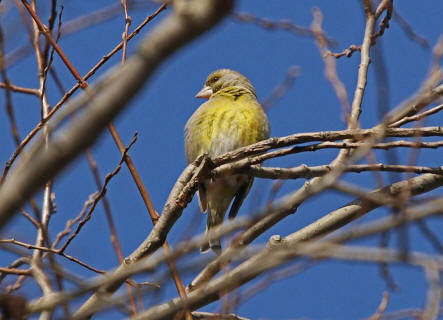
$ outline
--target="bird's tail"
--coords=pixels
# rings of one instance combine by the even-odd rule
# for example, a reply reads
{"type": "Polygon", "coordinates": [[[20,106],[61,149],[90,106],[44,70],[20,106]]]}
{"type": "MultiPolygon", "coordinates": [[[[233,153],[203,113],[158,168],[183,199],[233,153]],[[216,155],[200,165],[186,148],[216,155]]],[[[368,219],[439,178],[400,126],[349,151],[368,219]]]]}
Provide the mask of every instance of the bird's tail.
{"type": "Polygon", "coordinates": [[[208,212],[206,230],[206,234],[208,237],[208,242],[200,247],[201,252],[205,252],[211,249],[218,255],[221,253],[221,245],[220,238],[214,238],[213,235],[212,229],[222,223],[224,218],[225,213],[232,199],[232,195],[231,197],[224,195],[216,194],[213,199],[208,193],[208,212]]]}
{"type": "Polygon", "coordinates": [[[206,228],[205,233],[208,237],[208,242],[202,245],[200,249],[202,253],[206,252],[210,249],[212,249],[218,256],[221,252],[221,243],[220,238],[213,238],[212,235],[212,228],[222,223],[223,219],[223,215],[220,221],[214,221],[212,214],[211,216],[211,212],[212,211],[208,212],[208,216],[206,228]]]}

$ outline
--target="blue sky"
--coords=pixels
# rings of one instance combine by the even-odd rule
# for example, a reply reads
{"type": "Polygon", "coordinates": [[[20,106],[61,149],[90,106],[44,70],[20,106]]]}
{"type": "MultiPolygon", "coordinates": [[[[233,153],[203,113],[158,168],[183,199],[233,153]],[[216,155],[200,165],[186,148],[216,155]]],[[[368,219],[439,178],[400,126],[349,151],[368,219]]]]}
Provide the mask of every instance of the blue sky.
{"type": "MultiPolygon", "coordinates": [[[[272,136],[282,136],[294,133],[344,129],[339,104],[330,85],[323,76],[324,64],[312,39],[300,37],[281,30],[269,31],[253,25],[240,23],[228,17],[219,25],[165,61],[123,114],[114,122],[125,144],[129,143],[134,131],[138,131],[138,140],[129,152],[156,208],[160,212],[174,182],[186,165],[183,152],[183,127],[189,117],[202,101],[194,98],[209,73],[217,68],[232,68],[250,78],[262,102],[283,79],[289,66],[299,66],[301,73],[289,91],[268,112],[272,136]]],[[[236,310],[239,315],[256,319],[358,319],[371,315],[376,309],[386,285],[380,275],[380,268],[375,265],[331,261],[319,263],[305,271],[278,282],[241,304],[236,310]]],[[[244,0],[237,3],[236,11],[274,20],[288,19],[295,24],[308,27],[312,21],[311,9],[316,6],[323,12],[323,28],[329,37],[337,41],[336,51],[361,42],[364,26],[364,17],[360,2],[348,0],[332,1],[286,1],[244,0]]],[[[421,47],[407,38],[395,19],[381,40],[377,40],[377,45],[382,44],[388,78],[390,109],[412,95],[425,77],[432,52],[421,47]]],[[[127,169],[123,168],[109,185],[107,195],[110,202],[123,254],[128,255],[145,237],[151,229],[151,222],[127,169]]],[[[120,41],[123,28],[123,15],[61,39],[60,45],[80,74],[84,75],[97,61],[120,41]]],[[[55,181],[57,212],[51,220],[50,233],[52,238],[63,228],[65,221],[77,215],[87,197],[96,190],[85,159],[82,155],[55,181]]],[[[101,203],[96,209],[92,218],[66,252],[100,269],[110,269],[116,266],[116,257],[109,240],[109,234],[101,203]]],[[[352,199],[333,192],[326,192],[302,204],[298,211],[257,239],[255,243],[264,243],[273,234],[288,235],[352,199]]],[[[425,37],[432,47],[442,32],[443,2],[433,1],[399,1],[394,3],[396,9],[411,25],[415,32],[425,37]]],[[[391,267],[392,274],[399,287],[399,291],[391,292],[387,312],[408,308],[423,308],[426,297],[426,284],[422,270],[400,265],[391,267]]],[[[203,232],[205,216],[201,216],[195,199],[186,209],[167,238],[172,246],[185,235],[203,232]]],[[[13,102],[21,137],[34,127],[40,115],[38,100],[14,93],[13,102]]],[[[91,150],[102,176],[113,170],[120,157],[109,135],[105,133],[91,150]]],[[[372,63],[369,73],[367,90],[362,104],[361,127],[368,128],[377,123],[376,82],[372,63]]],[[[37,87],[37,81],[34,55],[8,68],[8,76],[15,85],[37,87]]],[[[334,150],[300,154],[266,163],[286,167],[302,164],[317,165],[329,163],[336,154],[334,150]]],[[[350,58],[342,58],[337,61],[338,72],[351,100],[355,86],[360,55],[356,53],[350,58]]],[[[91,2],[73,0],[64,2],[63,20],[67,21],[115,2],[100,0],[91,2]]],[[[2,232],[2,237],[13,236],[19,240],[32,243],[35,237],[32,225],[17,216],[2,232]]],[[[268,195],[271,182],[257,179],[248,199],[239,214],[250,214],[268,195]]],[[[25,32],[9,37],[20,20],[11,12],[1,23],[6,33],[6,52],[12,50],[27,40],[25,32]]],[[[14,149],[6,119],[3,115],[0,119],[0,162],[2,166],[14,149]]],[[[408,228],[411,249],[435,253],[433,248],[413,226],[408,228]]],[[[418,161],[420,165],[441,166],[442,150],[421,151],[418,161]]],[[[57,56],[53,63],[66,89],[76,84],[57,56]]],[[[153,4],[130,12],[133,28],[158,6],[153,4]]],[[[346,179],[368,188],[375,188],[375,183],[370,174],[346,175],[346,179]]],[[[166,9],[129,44],[129,53],[133,52],[142,36],[146,35],[154,25],[168,14],[166,9]]],[[[90,277],[94,274],[76,265],[57,259],[76,274],[90,277]]],[[[300,186],[304,181],[287,181],[279,192],[280,196],[300,186]]],[[[49,100],[53,106],[60,96],[52,81],[48,81],[49,100]]],[[[35,297],[39,292],[27,281],[22,288],[28,297],[35,297]]],[[[443,117],[441,113],[427,120],[425,125],[442,125],[443,117]]],[[[443,227],[443,222],[433,218],[427,222],[435,233],[443,227]]],[[[120,61],[120,53],[113,57],[97,75],[120,61]]],[[[370,213],[365,220],[383,216],[390,212],[380,210],[370,213]]],[[[173,286],[167,286],[163,299],[176,296],[173,286]]],[[[13,256],[1,254],[2,267],[13,260],[13,256]]],[[[400,150],[401,163],[405,164],[409,150],[400,150]]],[[[378,238],[357,242],[366,245],[377,245],[378,238]]],[[[116,314],[105,314],[97,319],[120,319],[116,314]]],[[[218,301],[204,310],[216,310],[221,306],[218,301]]],[[[378,162],[385,161],[385,153],[376,153],[378,162]]],[[[396,236],[392,234],[390,244],[396,246],[396,236]]],[[[192,274],[183,276],[185,282],[192,279],[192,274]]],[[[47,8],[41,7],[40,14],[47,14],[47,8]]],[[[0,101],[4,101],[4,95],[0,91],[0,101]]],[[[389,175],[383,175],[387,184],[389,175]]]]}

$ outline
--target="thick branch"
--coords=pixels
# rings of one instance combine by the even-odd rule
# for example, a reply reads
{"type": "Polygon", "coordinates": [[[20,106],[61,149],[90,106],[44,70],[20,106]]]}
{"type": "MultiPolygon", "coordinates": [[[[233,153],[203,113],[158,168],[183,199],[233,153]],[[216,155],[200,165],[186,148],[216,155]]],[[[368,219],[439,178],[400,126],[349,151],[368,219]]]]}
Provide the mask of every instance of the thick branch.
{"type": "MultiPolygon", "coordinates": [[[[380,203],[372,202],[365,199],[357,199],[336,210],[332,211],[316,221],[294,233],[292,237],[298,241],[307,241],[328,233],[337,229],[380,206],[380,203]]],[[[443,175],[425,174],[424,175],[390,185],[381,189],[376,190],[369,194],[372,197],[378,197],[387,195],[394,196],[400,193],[403,188],[408,187],[412,195],[421,194],[443,185],[443,175]]],[[[218,257],[205,267],[193,281],[190,286],[190,290],[200,286],[208,281],[228,262],[232,256],[238,249],[238,247],[250,242],[260,233],[254,233],[248,230],[241,236],[236,245],[228,248],[218,257]]],[[[277,210],[281,210],[280,206],[276,206],[274,211],[268,213],[267,216],[276,218],[280,220],[288,214],[278,214],[277,210]]]]}
{"type": "MultiPolygon", "coordinates": [[[[126,64],[117,69],[113,69],[88,92],[87,103],[93,101],[84,113],[55,139],[50,144],[46,150],[40,147],[32,158],[21,161],[0,188],[0,226],[4,225],[27,199],[40,188],[46,182],[55,176],[83,150],[93,144],[107,124],[125,108],[130,99],[134,96],[160,64],[176,50],[218,22],[232,8],[232,1],[220,0],[213,0],[200,3],[176,2],[181,4],[174,14],[164,21],[150,34],[136,54],[128,60],[126,64]]],[[[86,100],[81,95],[78,100],[86,100]]]]}

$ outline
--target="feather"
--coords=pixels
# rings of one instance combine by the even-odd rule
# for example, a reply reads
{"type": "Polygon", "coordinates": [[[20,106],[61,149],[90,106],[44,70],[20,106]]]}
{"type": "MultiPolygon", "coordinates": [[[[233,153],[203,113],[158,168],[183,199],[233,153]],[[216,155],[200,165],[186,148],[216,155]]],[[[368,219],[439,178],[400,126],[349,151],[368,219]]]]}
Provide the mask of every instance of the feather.
{"type": "Polygon", "coordinates": [[[231,206],[228,216],[229,219],[233,219],[237,215],[238,211],[241,206],[251,187],[253,182],[253,178],[248,178],[250,179],[246,183],[242,184],[235,196],[235,198],[231,206]]]}
{"type": "Polygon", "coordinates": [[[200,209],[202,214],[206,213],[207,209],[207,198],[206,187],[203,185],[205,184],[200,184],[198,188],[198,200],[200,209]]]}

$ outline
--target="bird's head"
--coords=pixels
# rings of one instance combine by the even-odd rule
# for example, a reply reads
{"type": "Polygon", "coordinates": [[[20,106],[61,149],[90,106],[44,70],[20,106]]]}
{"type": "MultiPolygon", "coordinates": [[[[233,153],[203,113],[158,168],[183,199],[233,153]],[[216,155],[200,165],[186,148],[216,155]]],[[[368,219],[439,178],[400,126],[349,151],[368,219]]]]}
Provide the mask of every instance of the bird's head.
{"type": "Polygon", "coordinates": [[[204,98],[208,99],[214,94],[223,89],[230,87],[239,87],[248,91],[255,96],[255,91],[252,85],[246,77],[239,73],[233,70],[227,69],[220,69],[213,72],[208,76],[202,89],[197,93],[195,97],[200,98],[204,98]]]}

